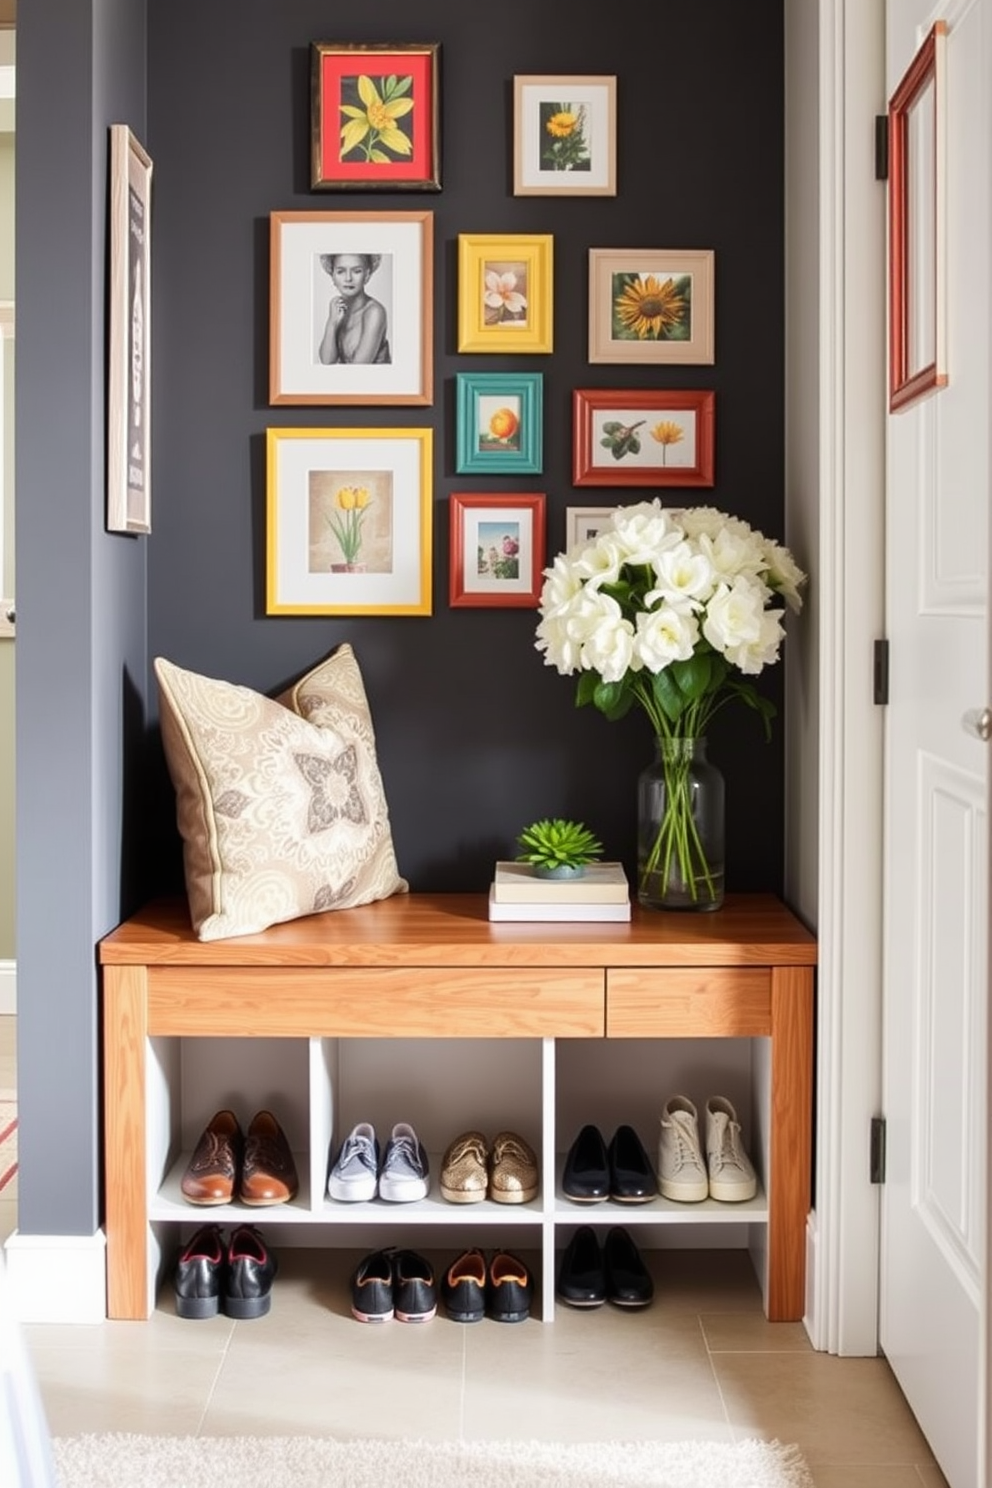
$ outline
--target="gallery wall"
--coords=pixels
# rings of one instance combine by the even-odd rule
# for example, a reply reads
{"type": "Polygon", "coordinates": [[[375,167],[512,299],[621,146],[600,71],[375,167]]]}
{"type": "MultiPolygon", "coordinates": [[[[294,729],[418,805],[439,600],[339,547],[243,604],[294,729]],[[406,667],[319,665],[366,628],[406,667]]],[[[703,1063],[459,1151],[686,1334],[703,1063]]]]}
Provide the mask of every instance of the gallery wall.
{"type": "MultiPolygon", "coordinates": [[[[495,12],[424,0],[416,8],[381,0],[342,21],[314,0],[282,4],[148,0],[148,147],[153,159],[153,535],[117,541],[148,544],[148,654],[273,694],[345,640],[354,646],[370,697],[399,866],[415,889],[483,889],[520,827],[538,815],[580,816],[602,836],[607,856],[633,863],[636,774],[652,753],[647,721],[635,713],[617,724],[574,704],[574,683],[545,666],[535,647],[536,609],[449,607],[449,503],[452,493],[544,493],[548,560],[565,544],[565,509],[663,496],[668,504],[711,504],[743,517],[774,537],[783,536],[783,0],[670,2],[617,18],[584,0],[567,8],[508,0],[495,12]],[[434,403],[426,408],[269,405],[269,214],[278,211],[356,211],[432,211],[435,249],[433,293],[434,403]],[[430,428],[434,431],[432,614],[423,616],[267,616],[265,431],[269,429],[430,428]],[[309,44],[314,41],[441,43],[441,192],[312,192],[309,183],[309,44]],[[711,249],[715,256],[715,362],[711,365],[598,365],[587,362],[588,249],[711,249]],[[715,391],[715,480],[711,490],[575,488],[572,482],[572,396],[575,388],[715,391]],[[524,74],[615,74],[617,81],[618,193],[613,197],[516,197],[512,172],[512,78],[524,74]],[[457,353],[458,237],[463,233],[554,235],[553,352],[535,355],[457,353]],[[544,470],[538,475],[457,475],[454,377],[458,372],[542,372],[544,381],[544,470]]],[[[710,754],[728,777],[728,890],[781,890],[783,850],[782,725],[766,744],[755,714],[730,707],[710,727],[710,754]]],[[[161,754],[152,697],[141,789],[133,791],[124,840],[137,844],[130,898],[182,885],[174,800],[161,754]]],[[[761,677],[761,689],[781,704],[783,667],[761,677]]]]}

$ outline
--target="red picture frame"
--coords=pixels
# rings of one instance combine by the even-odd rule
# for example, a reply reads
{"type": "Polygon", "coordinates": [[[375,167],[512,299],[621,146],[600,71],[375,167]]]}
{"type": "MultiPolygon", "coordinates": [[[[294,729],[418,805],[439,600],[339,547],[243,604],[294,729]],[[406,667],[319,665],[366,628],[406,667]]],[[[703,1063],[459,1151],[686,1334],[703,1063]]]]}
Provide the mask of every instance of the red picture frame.
{"type": "Polygon", "coordinates": [[[889,105],[889,410],[894,413],[948,383],[945,343],[945,230],[943,153],[946,21],[935,22],[892,96],[889,105]]]}
{"type": "Polygon", "coordinates": [[[450,498],[450,556],[449,601],[451,607],[507,607],[536,608],[539,604],[545,560],[545,494],[453,494],[450,498]]]}
{"type": "Polygon", "coordinates": [[[311,190],[440,190],[439,44],[378,44],[311,42],[311,190]]]}
{"type": "Polygon", "coordinates": [[[636,486],[705,487],[714,485],[714,438],[715,394],[713,390],[619,389],[575,389],[573,395],[573,485],[578,486],[636,486]]]}

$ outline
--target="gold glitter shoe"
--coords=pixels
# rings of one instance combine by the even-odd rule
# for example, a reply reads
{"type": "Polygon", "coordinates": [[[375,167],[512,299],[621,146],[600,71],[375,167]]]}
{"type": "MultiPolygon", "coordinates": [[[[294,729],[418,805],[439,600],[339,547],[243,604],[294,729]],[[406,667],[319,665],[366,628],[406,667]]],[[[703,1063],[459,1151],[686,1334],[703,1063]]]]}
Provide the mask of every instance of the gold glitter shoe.
{"type": "Polygon", "coordinates": [[[498,1134],[494,1141],[490,1169],[489,1196],[493,1201],[503,1203],[526,1203],[536,1197],[538,1192],[538,1166],[535,1153],[528,1143],[516,1133],[504,1131],[498,1134]]]}
{"type": "Polygon", "coordinates": [[[489,1179],[488,1174],[488,1152],[486,1138],[479,1131],[468,1131],[457,1137],[448,1147],[443,1157],[440,1178],[440,1193],[447,1202],[463,1204],[479,1202],[486,1198],[489,1179]]]}

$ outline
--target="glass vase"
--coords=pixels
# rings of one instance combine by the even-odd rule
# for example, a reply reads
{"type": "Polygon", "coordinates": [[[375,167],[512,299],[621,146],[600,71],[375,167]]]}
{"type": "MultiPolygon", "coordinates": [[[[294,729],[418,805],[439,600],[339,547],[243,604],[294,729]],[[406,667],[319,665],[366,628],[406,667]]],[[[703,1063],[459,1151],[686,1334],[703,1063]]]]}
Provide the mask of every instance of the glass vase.
{"type": "Polygon", "coordinates": [[[724,780],[721,771],[706,758],[706,739],[680,738],[655,739],[655,759],[638,777],[638,902],[652,909],[716,910],[724,899],[724,780]]]}

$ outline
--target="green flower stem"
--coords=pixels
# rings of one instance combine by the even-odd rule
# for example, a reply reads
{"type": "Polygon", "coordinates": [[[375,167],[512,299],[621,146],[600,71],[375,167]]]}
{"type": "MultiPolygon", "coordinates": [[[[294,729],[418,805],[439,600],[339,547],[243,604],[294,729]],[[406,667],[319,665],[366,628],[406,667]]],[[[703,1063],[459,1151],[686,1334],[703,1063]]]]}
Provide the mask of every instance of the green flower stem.
{"type": "Polygon", "coordinates": [[[667,892],[672,881],[674,866],[694,901],[700,897],[700,882],[705,883],[707,898],[714,899],[716,894],[711,871],[695,820],[689,778],[695,744],[691,737],[671,737],[659,740],[665,795],[663,811],[657,834],[641,873],[640,887],[642,893],[647,893],[652,875],[660,876],[663,892],[667,892]]]}

